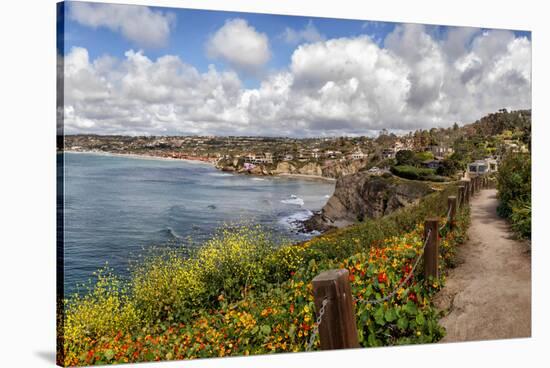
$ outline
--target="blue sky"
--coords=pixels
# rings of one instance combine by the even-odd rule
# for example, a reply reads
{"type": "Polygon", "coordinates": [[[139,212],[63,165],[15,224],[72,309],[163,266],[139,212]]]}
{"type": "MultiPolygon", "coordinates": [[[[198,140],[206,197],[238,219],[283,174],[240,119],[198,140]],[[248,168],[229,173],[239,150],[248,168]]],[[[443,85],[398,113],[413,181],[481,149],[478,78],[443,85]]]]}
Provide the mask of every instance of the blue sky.
{"type": "MultiPolygon", "coordinates": [[[[200,71],[205,73],[210,63],[221,69],[227,68],[223,61],[213,60],[207,57],[204,46],[210,36],[223,26],[226,20],[238,18],[244,19],[258,31],[268,35],[272,52],[272,57],[267,65],[268,69],[278,70],[288,65],[296,45],[285,42],[284,33],[287,27],[298,30],[302,29],[312,22],[316,29],[328,39],[368,34],[378,42],[382,42],[386,34],[392,31],[396,24],[388,22],[367,22],[363,20],[348,20],[264,14],[155,7],[149,7],[154,10],[176,14],[176,21],[170,34],[168,44],[162,47],[144,47],[123,37],[120,33],[112,31],[104,27],[92,28],[66,18],[65,33],[65,53],[69,52],[72,47],[86,47],[92,59],[107,54],[119,57],[124,57],[124,53],[130,49],[143,49],[146,55],[154,59],[167,54],[179,55],[184,61],[195,66],[200,71]]],[[[258,85],[259,79],[245,77],[248,86],[258,85]]],[[[68,9],[72,5],[68,1],[68,9]]]]}
{"type": "MultiPolygon", "coordinates": [[[[158,101],[148,102],[155,111],[144,114],[134,126],[111,118],[99,125],[98,113],[82,114],[77,102],[68,106],[71,115],[81,119],[75,130],[130,133],[160,131],[190,133],[202,131],[229,134],[230,126],[258,124],[263,114],[283,119],[288,134],[305,135],[322,135],[342,131],[346,134],[369,134],[385,125],[391,130],[404,131],[426,124],[450,124],[455,120],[463,121],[474,117],[465,113],[468,108],[448,99],[455,92],[457,80],[463,80],[464,95],[470,93],[472,81],[477,81],[481,89],[490,80],[494,84],[491,68],[507,66],[512,69],[499,71],[503,76],[530,88],[530,78],[520,65],[509,65],[509,60],[528,57],[530,70],[530,32],[494,30],[426,25],[414,25],[386,22],[167,8],[96,4],[67,2],[64,16],[58,17],[64,29],[64,58],[74,60],[77,52],[85,52],[86,68],[99,81],[95,84],[80,73],[79,77],[95,88],[103,82],[109,90],[105,95],[122,97],[129,90],[115,89],[125,81],[123,73],[130,75],[128,50],[133,50],[148,59],[157,69],[162,67],[158,61],[167,55],[178,56],[177,77],[187,78],[196,71],[205,81],[212,64],[225,94],[224,100],[209,112],[189,114],[173,101],[176,93],[160,108],[158,101]],[[309,94],[303,102],[311,104],[308,111],[292,116],[290,100],[304,93],[303,84],[340,91],[350,83],[355,86],[353,94],[333,97],[339,103],[324,114],[320,111],[319,89],[309,94]],[[390,86],[387,102],[384,95],[372,95],[371,91],[389,86],[387,77],[392,81],[399,77],[405,82],[398,85],[404,91],[398,96],[394,96],[390,86]],[[158,113],[158,109],[172,116],[171,126],[163,130],[160,121],[145,130],[145,120],[158,113]],[[273,92],[262,94],[261,85],[285,80],[284,96],[273,96],[273,92]],[[350,111],[363,103],[368,107],[355,113],[367,114],[352,125],[344,112],[347,103],[350,111]],[[112,73],[96,65],[106,57],[117,60],[112,73]],[[406,119],[383,111],[392,104],[398,104],[401,112],[407,114],[406,119]],[[239,91],[228,87],[229,78],[238,79],[239,91]],[[191,74],[184,76],[179,68],[184,65],[192,66],[191,74]],[[231,118],[215,126],[222,115],[231,118]],[[277,107],[277,111],[265,111],[267,105],[277,107]],[[251,111],[255,107],[261,115],[254,116],[251,111]],[[278,102],[268,101],[264,96],[274,98],[278,102]],[[107,78],[116,78],[110,83],[104,83],[107,78]],[[396,76],[388,76],[387,69],[396,76]],[[251,95],[258,100],[250,102],[251,95]],[[200,115],[205,121],[196,121],[200,115]],[[331,123],[335,129],[326,129],[331,123]],[[373,73],[366,77],[360,73],[373,73]],[[433,69],[434,75],[425,72],[433,69]]],[[[491,111],[497,107],[523,107],[530,103],[530,95],[517,106],[510,104],[514,99],[506,88],[506,83],[500,82],[498,93],[502,92],[503,98],[472,109],[478,114],[491,111]]],[[[148,69],[139,79],[149,79],[153,69],[148,69]]],[[[266,127],[263,132],[274,135],[273,128],[266,127]]],[[[84,87],[74,84],[75,91],[84,87]]]]}
{"type": "MultiPolygon", "coordinates": [[[[338,19],[249,13],[154,7],[149,7],[153,10],[175,14],[176,18],[166,46],[158,47],[144,47],[125,38],[119,33],[104,27],[90,28],[68,18],[65,27],[65,49],[68,53],[73,46],[86,47],[92,59],[107,54],[118,57],[124,57],[124,53],[130,49],[143,49],[146,55],[154,59],[167,54],[177,55],[203,72],[207,71],[209,64],[213,64],[221,70],[227,67],[223,61],[207,58],[204,46],[210,36],[216,32],[229,19],[244,19],[258,31],[269,35],[272,57],[267,65],[268,69],[276,70],[284,68],[288,65],[296,45],[285,42],[284,35],[286,28],[301,30],[311,22],[319,32],[328,39],[344,37],[351,37],[367,34],[380,45],[387,34],[394,30],[396,23],[375,21],[338,19]]],[[[437,38],[442,38],[451,26],[432,26],[428,29],[437,38]]],[[[258,85],[259,79],[245,76],[246,85],[250,87],[258,85]]],[[[514,31],[515,35],[530,37],[530,32],[514,31]]],[[[68,2],[69,9],[72,2],[68,2]]]]}

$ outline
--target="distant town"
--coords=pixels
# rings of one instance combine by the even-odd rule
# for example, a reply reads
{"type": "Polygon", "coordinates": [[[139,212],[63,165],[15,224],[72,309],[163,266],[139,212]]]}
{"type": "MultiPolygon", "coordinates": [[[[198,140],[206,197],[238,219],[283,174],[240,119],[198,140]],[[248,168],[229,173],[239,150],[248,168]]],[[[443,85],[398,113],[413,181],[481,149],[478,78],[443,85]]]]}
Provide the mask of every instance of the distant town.
{"type": "Polygon", "coordinates": [[[263,175],[291,174],[338,178],[338,176],[365,170],[380,174],[391,170],[396,175],[417,179],[426,176],[439,181],[437,177],[452,177],[465,171],[495,170],[503,153],[510,150],[528,152],[530,142],[524,142],[526,121],[530,129],[530,111],[509,112],[502,110],[482,119],[478,122],[460,127],[456,123],[451,127],[417,131],[401,136],[382,130],[377,137],[340,137],[306,138],[227,136],[164,136],[68,135],[64,137],[64,150],[76,152],[106,152],[118,154],[129,154],[178,159],[197,160],[214,163],[220,170],[263,175]],[[500,119],[506,124],[496,133],[483,131],[487,125],[493,128],[500,119]],[[399,175],[403,170],[414,174],[399,175]]]}

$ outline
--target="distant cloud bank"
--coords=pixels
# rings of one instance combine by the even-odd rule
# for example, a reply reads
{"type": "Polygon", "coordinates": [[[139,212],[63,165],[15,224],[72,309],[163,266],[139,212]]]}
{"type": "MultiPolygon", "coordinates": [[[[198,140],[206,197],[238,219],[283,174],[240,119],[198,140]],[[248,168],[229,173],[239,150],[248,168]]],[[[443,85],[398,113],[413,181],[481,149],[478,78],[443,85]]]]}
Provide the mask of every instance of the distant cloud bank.
{"type": "MultiPolygon", "coordinates": [[[[531,104],[531,41],[508,31],[484,31],[472,28],[451,28],[438,40],[422,25],[403,24],[397,27],[378,44],[369,35],[327,39],[310,23],[302,30],[285,29],[284,41],[296,45],[288,66],[281,70],[264,70],[272,52],[268,36],[241,19],[230,19],[209,37],[205,45],[208,58],[225,61],[230,68],[221,71],[212,65],[205,73],[175,55],[167,55],[151,60],[144,51],[128,50],[122,59],[104,56],[91,60],[87,49],[75,47],[65,57],[65,114],[65,133],[286,135],[307,136],[366,134],[382,129],[400,131],[437,126],[449,126],[456,121],[467,122],[502,108],[528,108],[531,104]],[[246,88],[241,79],[251,74],[263,76],[258,88],[246,88]]],[[[141,48],[166,43],[173,20],[169,14],[129,6],[109,8],[90,4],[81,4],[91,8],[73,7],[72,17],[80,23],[95,27],[107,27],[121,33],[141,48]],[[140,22],[129,22],[137,17],[140,22]]]]}

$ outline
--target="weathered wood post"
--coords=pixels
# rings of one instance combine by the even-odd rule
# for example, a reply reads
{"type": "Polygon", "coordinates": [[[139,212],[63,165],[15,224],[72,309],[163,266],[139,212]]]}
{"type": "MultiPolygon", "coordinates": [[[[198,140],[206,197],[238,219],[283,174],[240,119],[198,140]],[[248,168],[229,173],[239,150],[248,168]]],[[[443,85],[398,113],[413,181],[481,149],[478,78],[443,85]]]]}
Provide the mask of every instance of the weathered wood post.
{"type": "Polygon", "coordinates": [[[463,203],[467,204],[469,203],[470,191],[469,184],[470,186],[470,181],[466,179],[464,179],[460,181],[463,185],[465,189],[464,192],[464,197],[463,203]]]}
{"type": "Polygon", "coordinates": [[[450,223],[450,229],[453,230],[456,226],[456,221],[457,201],[457,197],[455,196],[448,196],[448,206],[450,213],[449,219],[450,223]]]}
{"type": "Polygon", "coordinates": [[[458,186],[458,200],[459,206],[462,208],[464,206],[465,202],[465,187],[462,183],[462,185],[458,186]]]}
{"type": "Polygon", "coordinates": [[[470,179],[470,191],[469,198],[472,198],[474,196],[475,192],[475,177],[474,177],[470,179]]]}
{"type": "Polygon", "coordinates": [[[424,233],[424,238],[427,242],[426,247],[424,253],[424,273],[426,279],[433,278],[438,278],[438,274],[439,250],[439,218],[430,218],[425,220],[424,233]]]}
{"type": "Polygon", "coordinates": [[[352,302],[352,296],[349,281],[349,273],[347,269],[333,269],[321,273],[312,280],[314,299],[317,315],[321,309],[323,301],[326,297],[328,301],[319,329],[320,342],[322,350],[353,348],[359,347],[354,306],[352,302]]]}

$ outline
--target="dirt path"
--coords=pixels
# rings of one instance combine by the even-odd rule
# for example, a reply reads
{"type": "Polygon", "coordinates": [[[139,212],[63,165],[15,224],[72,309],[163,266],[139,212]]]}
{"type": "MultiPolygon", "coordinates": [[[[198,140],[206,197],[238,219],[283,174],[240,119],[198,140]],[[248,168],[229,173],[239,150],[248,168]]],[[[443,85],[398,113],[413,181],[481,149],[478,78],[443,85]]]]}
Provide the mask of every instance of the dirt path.
{"type": "Polygon", "coordinates": [[[471,201],[471,225],[468,231],[468,241],[459,247],[458,254],[459,265],[450,271],[445,287],[436,297],[436,306],[448,313],[440,322],[448,331],[442,342],[450,342],[525,337],[531,336],[531,271],[530,252],[526,243],[514,240],[506,221],[497,216],[496,211],[497,202],[495,189],[481,190],[471,201]]]}

